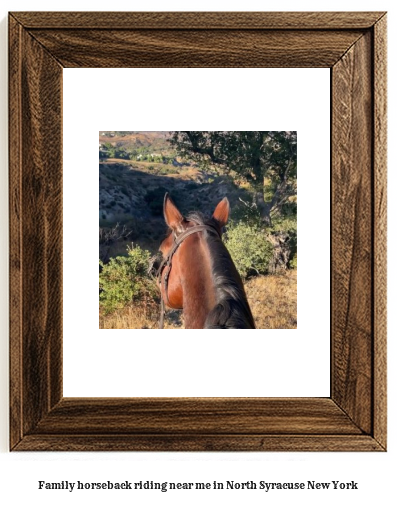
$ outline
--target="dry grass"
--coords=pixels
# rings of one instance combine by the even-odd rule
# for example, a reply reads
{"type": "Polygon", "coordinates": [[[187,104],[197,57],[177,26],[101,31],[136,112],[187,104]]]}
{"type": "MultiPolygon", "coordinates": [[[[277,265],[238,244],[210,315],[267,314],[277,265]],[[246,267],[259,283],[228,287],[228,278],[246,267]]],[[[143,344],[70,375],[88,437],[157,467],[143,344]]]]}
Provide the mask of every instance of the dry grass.
{"type": "MultiPolygon", "coordinates": [[[[248,281],[245,285],[248,300],[258,329],[295,329],[297,325],[297,270],[291,270],[282,274],[256,277],[248,281]]],[[[121,311],[106,315],[100,314],[99,325],[100,329],[157,329],[159,320],[159,305],[152,301],[126,308],[121,311]]],[[[181,317],[181,312],[167,310],[164,329],[183,329],[183,323],[181,317]]]]}
{"type": "Polygon", "coordinates": [[[258,329],[295,329],[297,326],[297,270],[290,270],[278,275],[261,276],[251,279],[245,285],[248,300],[258,329]]]}
{"type": "MultiPolygon", "coordinates": [[[[159,303],[151,302],[152,303],[143,305],[143,304],[127,307],[122,310],[106,315],[100,312],[99,321],[99,329],[158,329],[160,313],[159,303]]],[[[167,310],[164,326],[165,329],[183,329],[180,312],[167,310]]]]}

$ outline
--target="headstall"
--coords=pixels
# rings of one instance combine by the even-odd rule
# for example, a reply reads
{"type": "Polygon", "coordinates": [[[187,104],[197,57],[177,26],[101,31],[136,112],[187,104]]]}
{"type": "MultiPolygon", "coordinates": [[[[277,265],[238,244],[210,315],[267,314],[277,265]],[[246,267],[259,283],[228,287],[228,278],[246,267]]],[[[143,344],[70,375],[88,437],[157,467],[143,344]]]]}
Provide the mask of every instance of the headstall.
{"type": "Polygon", "coordinates": [[[168,296],[168,283],[172,265],[172,259],[177,250],[184,240],[191,235],[199,232],[206,231],[206,230],[217,234],[220,238],[220,234],[218,230],[215,226],[208,224],[204,224],[202,225],[196,225],[189,228],[179,235],[174,237],[174,241],[170,251],[160,265],[156,274],[160,289],[160,309],[159,330],[164,328],[165,305],[171,307],[168,296]],[[163,278],[163,273],[166,268],[166,271],[163,278]],[[163,285],[163,291],[162,288],[162,283],[163,285]]]}

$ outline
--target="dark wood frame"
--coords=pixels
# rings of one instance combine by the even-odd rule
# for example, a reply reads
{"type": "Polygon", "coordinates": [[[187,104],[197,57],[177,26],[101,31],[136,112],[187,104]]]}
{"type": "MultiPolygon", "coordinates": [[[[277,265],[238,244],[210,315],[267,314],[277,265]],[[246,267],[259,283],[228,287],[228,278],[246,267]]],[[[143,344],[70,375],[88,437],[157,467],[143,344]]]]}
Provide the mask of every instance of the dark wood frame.
{"type": "Polygon", "coordinates": [[[385,13],[64,13],[16,12],[9,15],[10,177],[10,449],[20,451],[55,450],[248,451],[381,451],[386,449],[386,19],[385,13]],[[186,398],[161,398],[65,399],[62,395],[62,69],[66,67],[327,67],[331,69],[332,133],[332,221],[331,398],[186,398]]]}

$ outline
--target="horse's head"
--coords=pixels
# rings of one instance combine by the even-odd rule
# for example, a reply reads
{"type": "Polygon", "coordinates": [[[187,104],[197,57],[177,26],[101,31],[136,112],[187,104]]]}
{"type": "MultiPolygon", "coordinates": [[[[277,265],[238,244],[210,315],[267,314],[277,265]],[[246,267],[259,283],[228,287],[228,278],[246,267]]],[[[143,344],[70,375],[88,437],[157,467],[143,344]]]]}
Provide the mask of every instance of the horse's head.
{"type": "Polygon", "coordinates": [[[226,197],[218,203],[213,214],[211,219],[205,223],[194,220],[195,215],[193,214],[185,218],[167,193],[164,199],[164,205],[163,209],[165,221],[169,227],[170,231],[167,237],[161,244],[160,248],[163,258],[162,272],[159,277],[161,294],[167,306],[174,308],[183,308],[183,304],[184,298],[182,281],[187,269],[192,270],[199,269],[197,260],[198,250],[199,234],[195,234],[206,230],[213,234],[217,234],[220,238],[223,228],[228,220],[230,209],[229,202],[226,197]]]}

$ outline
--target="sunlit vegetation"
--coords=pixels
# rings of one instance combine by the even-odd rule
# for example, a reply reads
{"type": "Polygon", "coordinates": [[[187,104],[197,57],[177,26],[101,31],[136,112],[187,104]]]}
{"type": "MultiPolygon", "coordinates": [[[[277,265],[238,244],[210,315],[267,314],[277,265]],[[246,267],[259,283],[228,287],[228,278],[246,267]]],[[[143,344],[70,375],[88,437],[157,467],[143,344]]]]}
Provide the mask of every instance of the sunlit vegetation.
{"type": "MultiPolygon", "coordinates": [[[[159,315],[159,296],[156,285],[147,273],[149,257],[157,251],[166,230],[163,215],[163,196],[168,191],[183,214],[195,210],[210,215],[221,198],[227,196],[231,205],[232,214],[224,236],[225,243],[244,282],[250,305],[258,328],[286,329],[295,328],[297,324],[297,187],[296,132],[140,132],[100,131],[99,155],[100,287],[100,328],[157,328],[159,315]]],[[[180,312],[169,311],[166,318],[165,328],[184,328],[180,312]]]]}

